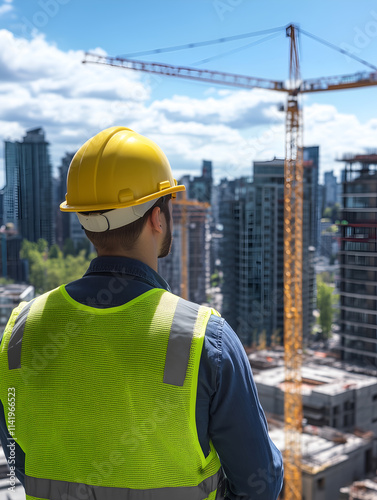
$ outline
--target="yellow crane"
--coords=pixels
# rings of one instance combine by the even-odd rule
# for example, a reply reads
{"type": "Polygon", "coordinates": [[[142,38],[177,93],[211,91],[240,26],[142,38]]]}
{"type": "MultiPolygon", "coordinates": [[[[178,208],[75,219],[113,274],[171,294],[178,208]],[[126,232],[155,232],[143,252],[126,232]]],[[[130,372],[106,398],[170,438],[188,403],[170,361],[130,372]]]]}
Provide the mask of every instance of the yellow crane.
{"type": "MultiPolygon", "coordinates": [[[[302,117],[299,101],[300,94],[364,87],[377,85],[377,67],[368,65],[375,71],[305,80],[301,80],[297,38],[299,29],[292,24],[286,27],[286,34],[290,41],[289,81],[278,81],[216,71],[115,57],[86,53],[83,62],[101,64],[150,73],[248,89],[257,88],[287,93],[286,116],[285,163],[284,172],[284,339],[285,361],[285,401],[284,405],[285,437],[285,476],[284,499],[289,500],[302,500],[301,457],[302,408],[301,385],[302,343],[302,231],[303,209],[303,178],[302,117]]],[[[353,57],[364,63],[360,58],[353,57]]],[[[187,284],[187,270],[185,279],[187,284]]],[[[318,38],[306,33],[313,38],[318,38]]]]}

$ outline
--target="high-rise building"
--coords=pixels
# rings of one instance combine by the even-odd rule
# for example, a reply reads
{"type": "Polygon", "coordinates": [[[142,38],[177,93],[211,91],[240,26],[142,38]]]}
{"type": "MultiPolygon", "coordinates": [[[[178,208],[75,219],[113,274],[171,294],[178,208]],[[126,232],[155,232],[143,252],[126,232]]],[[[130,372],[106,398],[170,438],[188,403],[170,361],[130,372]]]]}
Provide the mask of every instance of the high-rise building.
{"type": "Polygon", "coordinates": [[[56,202],[57,218],[57,223],[56,240],[59,246],[63,248],[64,243],[68,238],[71,239],[74,246],[76,248],[87,241],[85,234],[79,221],[75,213],[61,212],[59,209],[59,204],[64,201],[67,190],[67,176],[69,167],[75,153],[69,153],[67,152],[61,160],[61,164],[59,168],[59,177],[58,198],[56,202]]]}
{"type": "MultiPolygon", "coordinates": [[[[223,313],[237,333],[243,343],[249,345],[262,339],[268,343],[275,342],[282,342],[284,322],[284,303],[283,282],[284,258],[284,160],[275,158],[271,161],[261,162],[254,162],[253,182],[245,178],[229,182],[224,180],[219,187],[220,220],[223,225],[221,260],[223,275],[223,313]]],[[[318,148],[305,148],[304,177],[303,232],[303,278],[302,287],[303,309],[303,331],[305,340],[311,331],[315,301],[315,281],[314,262],[315,246],[318,240],[317,205],[318,163],[318,148]]]]}
{"type": "Polygon", "coordinates": [[[320,255],[329,258],[330,262],[334,262],[338,254],[339,250],[339,227],[332,223],[331,219],[322,218],[320,221],[321,232],[320,235],[320,255]]]}
{"type": "Polygon", "coordinates": [[[48,144],[45,140],[43,128],[37,128],[28,131],[22,142],[5,141],[5,157],[6,183],[4,197],[4,223],[13,223],[20,233],[21,237],[34,242],[41,238],[45,239],[51,245],[54,241],[54,213],[52,209],[52,174],[48,151],[48,144]]]}
{"type": "Polygon", "coordinates": [[[192,177],[188,175],[181,179],[181,183],[185,185],[188,199],[196,200],[200,202],[205,202],[211,204],[211,198],[213,182],[212,173],[212,162],[207,160],[203,160],[202,165],[202,176],[192,177]]]}
{"type": "Polygon", "coordinates": [[[341,187],[336,178],[333,171],[329,171],[324,173],[325,198],[325,206],[331,206],[341,201],[340,196],[341,187]]]}
{"type": "MultiPolygon", "coordinates": [[[[193,199],[192,204],[185,205],[173,202],[173,242],[171,252],[166,258],[160,259],[158,265],[159,272],[168,282],[174,294],[182,295],[183,291],[182,286],[184,283],[187,287],[187,298],[191,301],[202,304],[206,302],[206,295],[209,285],[209,231],[208,212],[209,208],[199,203],[197,205],[193,199]],[[186,269],[182,268],[186,265],[186,269]]],[[[178,193],[176,198],[184,202],[183,196],[178,193]]]]}
{"type": "Polygon", "coordinates": [[[342,220],[340,226],[341,233],[340,262],[340,327],[342,360],[361,364],[365,367],[377,367],[377,240],[376,236],[377,226],[377,154],[352,156],[344,159],[346,165],[344,170],[342,220]]]}
{"type": "Polygon", "coordinates": [[[311,246],[317,249],[319,245],[319,221],[322,217],[321,208],[318,203],[319,199],[319,146],[314,146],[312,147],[304,147],[303,153],[304,165],[304,212],[303,216],[304,230],[303,235],[309,239],[303,243],[308,247],[311,246]],[[305,226],[311,229],[307,233],[305,230],[305,226]]]}
{"type": "Polygon", "coordinates": [[[223,297],[222,314],[237,333],[244,344],[250,344],[254,323],[253,312],[250,308],[252,293],[251,286],[260,269],[252,268],[250,261],[250,253],[252,249],[252,241],[254,225],[254,188],[249,177],[244,177],[231,181],[223,179],[218,187],[219,220],[223,227],[219,256],[221,261],[221,268],[223,277],[221,289],[223,297]]]}
{"type": "Polygon", "coordinates": [[[22,239],[15,228],[14,223],[8,223],[0,227],[0,263],[1,277],[12,280],[16,282],[24,282],[27,278],[27,269],[25,261],[21,260],[19,257],[22,243],[22,239]]]}

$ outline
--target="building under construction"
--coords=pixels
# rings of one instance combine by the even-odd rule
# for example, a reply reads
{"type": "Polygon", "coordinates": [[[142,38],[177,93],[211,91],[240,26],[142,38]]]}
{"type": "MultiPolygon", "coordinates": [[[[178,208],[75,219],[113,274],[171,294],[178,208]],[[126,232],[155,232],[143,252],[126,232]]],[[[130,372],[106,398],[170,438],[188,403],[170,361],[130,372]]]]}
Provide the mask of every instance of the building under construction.
{"type": "MultiPolygon", "coordinates": [[[[315,427],[331,427],[343,432],[352,432],[356,429],[363,432],[372,433],[375,437],[371,440],[373,456],[377,456],[377,377],[354,373],[341,369],[308,360],[304,362],[302,369],[302,391],[303,413],[304,422],[315,427]]],[[[283,362],[281,358],[273,358],[267,354],[265,358],[265,364],[258,363],[259,369],[254,367],[255,363],[251,361],[259,396],[262,406],[267,413],[282,417],[284,413],[284,398],[286,387],[283,362]],[[264,368],[271,365],[276,367],[265,369],[264,368]]]]}
{"type": "Polygon", "coordinates": [[[173,242],[171,252],[168,257],[159,260],[159,273],[166,279],[174,293],[194,302],[201,304],[205,303],[210,278],[209,271],[210,247],[209,218],[209,205],[192,200],[186,200],[178,194],[177,198],[173,203],[173,218],[174,222],[173,235],[173,242]]]}
{"type": "Polygon", "coordinates": [[[359,481],[355,481],[352,485],[347,487],[341,488],[341,494],[338,500],[375,500],[377,497],[377,476],[373,479],[367,479],[359,481]]]}
{"type": "Polygon", "coordinates": [[[376,235],[377,227],[377,153],[367,155],[352,155],[339,160],[345,163],[343,186],[343,203],[342,220],[340,226],[341,245],[339,254],[340,258],[340,326],[342,359],[349,362],[355,362],[375,369],[377,365],[377,239],[376,235]]]}
{"type": "MultiPolygon", "coordinates": [[[[352,480],[365,478],[372,470],[372,442],[370,433],[344,433],[329,427],[322,428],[306,425],[303,429],[301,442],[302,452],[302,484],[301,499],[306,500],[337,500],[341,497],[341,489],[350,484],[352,480]]],[[[284,433],[278,421],[269,419],[270,437],[280,450],[284,451],[285,444],[284,439],[284,433]]],[[[376,495],[367,500],[376,499],[376,495]]]]}

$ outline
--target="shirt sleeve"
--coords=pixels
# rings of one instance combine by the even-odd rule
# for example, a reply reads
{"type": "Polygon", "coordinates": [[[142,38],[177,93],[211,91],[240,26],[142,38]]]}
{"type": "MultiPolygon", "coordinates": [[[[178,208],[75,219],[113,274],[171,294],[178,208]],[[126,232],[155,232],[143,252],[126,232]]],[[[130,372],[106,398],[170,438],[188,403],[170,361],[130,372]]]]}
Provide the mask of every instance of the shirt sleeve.
{"type": "Polygon", "coordinates": [[[209,424],[209,435],[219,456],[225,473],[227,477],[227,498],[234,500],[242,500],[258,498],[258,500],[276,500],[282,487],[283,479],[283,466],[281,454],[269,437],[267,423],[263,410],[260,404],[249,361],[240,340],[230,326],[223,319],[212,316],[208,324],[206,332],[214,344],[216,355],[212,354],[208,356],[207,361],[212,365],[211,370],[214,375],[215,388],[210,407],[209,424]]]}

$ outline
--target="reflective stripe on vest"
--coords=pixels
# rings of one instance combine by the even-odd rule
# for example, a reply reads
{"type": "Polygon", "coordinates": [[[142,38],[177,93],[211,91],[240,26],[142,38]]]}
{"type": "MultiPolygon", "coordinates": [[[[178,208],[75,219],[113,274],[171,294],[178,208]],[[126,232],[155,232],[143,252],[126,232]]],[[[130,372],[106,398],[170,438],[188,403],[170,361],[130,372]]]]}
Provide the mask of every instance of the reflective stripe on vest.
{"type": "Polygon", "coordinates": [[[194,330],[200,306],[194,303],[188,302],[187,300],[180,298],[177,304],[169,336],[165,365],[163,382],[167,384],[178,386],[183,386],[189,361],[191,345],[194,333],[194,330]]]}
{"type": "MultiPolygon", "coordinates": [[[[172,487],[140,490],[127,488],[95,486],[79,483],[57,480],[44,479],[25,476],[25,487],[26,495],[39,498],[45,498],[51,500],[178,500],[206,500],[210,494],[215,491],[222,476],[221,471],[206,479],[199,486],[183,487],[172,487]]],[[[220,499],[217,494],[216,499],[220,499]]]]}
{"type": "MultiPolygon", "coordinates": [[[[190,354],[191,345],[198,313],[200,306],[196,304],[180,298],[177,304],[170,332],[166,356],[164,375],[163,383],[178,386],[183,386],[186,375],[190,354]]],[[[10,370],[21,368],[21,363],[22,341],[27,317],[31,307],[35,299],[32,299],[21,311],[16,319],[8,346],[8,364],[10,370]]]]}
{"type": "Polygon", "coordinates": [[[8,364],[9,370],[21,368],[21,358],[22,344],[24,329],[29,311],[35,299],[33,299],[22,309],[18,316],[16,320],[13,328],[12,333],[8,346],[8,364]]]}

